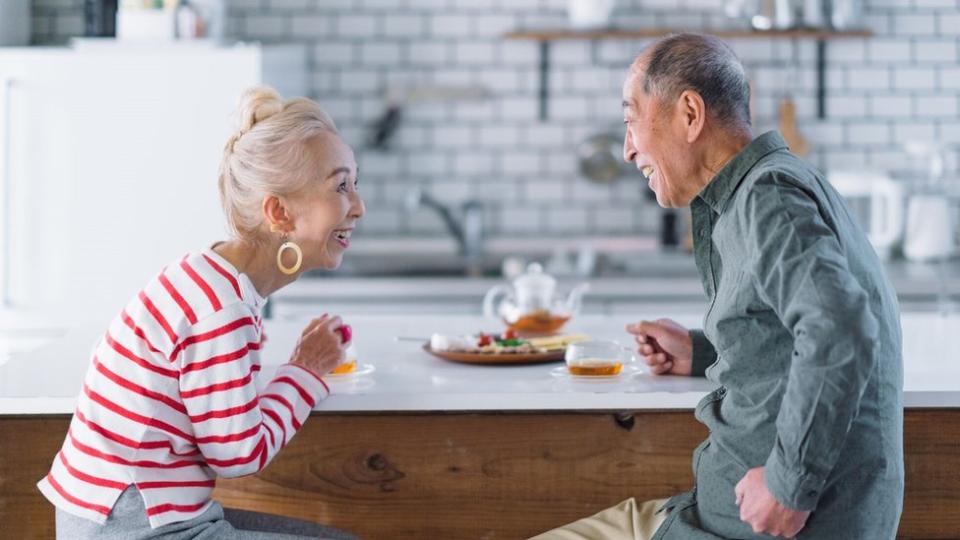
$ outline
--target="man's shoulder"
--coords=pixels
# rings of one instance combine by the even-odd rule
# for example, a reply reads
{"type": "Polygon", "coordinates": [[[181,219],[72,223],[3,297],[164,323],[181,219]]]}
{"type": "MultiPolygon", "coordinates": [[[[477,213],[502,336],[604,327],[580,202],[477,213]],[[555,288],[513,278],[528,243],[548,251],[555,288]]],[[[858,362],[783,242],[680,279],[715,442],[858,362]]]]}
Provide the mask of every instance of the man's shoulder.
{"type": "MultiPolygon", "coordinates": [[[[768,154],[758,161],[745,177],[741,187],[750,188],[756,187],[760,189],[777,188],[809,188],[819,183],[823,178],[822,173],[807,161],[786,150],[782,150],[768,154]]],[[[750,189],[741,191],[746,193],[750,189]]]]}
{"type": "Polygon", "coordinates": [[[796,195],[800,194],[815,202],[821,198],[826,180],[822,173],[807,161],[787,151],[777,151],[765,156],[746,174],[729,209],[738,214],[749,212],[758,199],[780,198],[776,196],[786,192],[796,195]]]}

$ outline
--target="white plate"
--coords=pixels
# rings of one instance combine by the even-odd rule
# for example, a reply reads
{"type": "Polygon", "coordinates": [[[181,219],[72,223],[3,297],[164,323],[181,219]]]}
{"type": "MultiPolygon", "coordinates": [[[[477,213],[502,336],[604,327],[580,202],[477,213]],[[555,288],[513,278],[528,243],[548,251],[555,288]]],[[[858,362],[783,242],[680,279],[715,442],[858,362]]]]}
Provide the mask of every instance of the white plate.
{"type": "Polygon", "coordinates": [[[554,367],[550,372],[551,375],[560,379],[565,379],[580,382],[616,382],[628,379],[633,376],[642,372],[641,368],[625,364],[618,375],[604,376],[572,375],[568,370],[567,365],[554,367]]]}

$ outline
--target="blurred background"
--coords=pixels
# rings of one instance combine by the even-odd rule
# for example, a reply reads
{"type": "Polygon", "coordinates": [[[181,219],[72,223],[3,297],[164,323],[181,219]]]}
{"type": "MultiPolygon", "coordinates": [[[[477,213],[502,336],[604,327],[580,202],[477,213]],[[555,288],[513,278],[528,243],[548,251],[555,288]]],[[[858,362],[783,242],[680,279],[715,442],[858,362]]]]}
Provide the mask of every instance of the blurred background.
{"type": "MultiPolygon", "coordinates": [[[[676,277],[651,291],[629,280],[611,289],[611,295],[689,293],[689,302],[703,301],[689,251],[687,211],[661,211],[636,170],[619,164],[622,140],[621,87],[627,66],[654,37],[676,30],[714,32],[729,42],[745,64],[752,84],[755,133],[779,128],[795,151],[826,172],[850,200],[882,255],[889,260],[903,292],[916,291],[917,306],[942,306],[956,271],[957,145],[960,140],[960,6],[956,0],[465,0],[190,0],[183,2],[92,0],[18,0],[4,0],[0,73],[6,79],[7,152],[6,289],[9,304],[53,303],[66,296],[122,299],[162,263],[224,235],[215,193],[216,169],[238,93],[250,84],[271,83],[287,96],[307,94],[327,108],[358,157],[367,211],[343,268],[322,278],[400,277],[509,279],[535,259],[555,275],[582,278],[676,277]],[[31,76],[49,81],[48,94],[29,110],[31,76]],[[156,225],[171,207],[192,218],[148,227],[145,217],[156,209],[156,225]],[[109,288],[101,281],[104,259],[111,259],[109,288]],[[79,280],[80,266],[99,269],[79,280]],[[60,118],[37,123],[45,113],[60,118]]],[[[278,295],[300,300],[331,291],[291,287],[278,295]]],[[[408,281],[386,283],[381,299],[413,286],[408,281]]]]}

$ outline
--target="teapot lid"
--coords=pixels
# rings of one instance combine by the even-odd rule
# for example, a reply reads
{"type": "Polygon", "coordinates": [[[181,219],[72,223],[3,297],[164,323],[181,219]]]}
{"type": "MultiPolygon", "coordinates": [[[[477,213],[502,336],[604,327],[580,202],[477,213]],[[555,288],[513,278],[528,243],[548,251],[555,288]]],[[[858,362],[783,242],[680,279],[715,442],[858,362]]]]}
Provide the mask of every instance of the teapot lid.
{"type": "Polygon", "coordinates": [[[514,285],[516,289],[535,290],[553,289],[556,284],[556,279],[549,275],[543,272],[543,267],[538,263],[534,262],[529,264],[525,272],[519,276],[514,281],[514,285]]]}

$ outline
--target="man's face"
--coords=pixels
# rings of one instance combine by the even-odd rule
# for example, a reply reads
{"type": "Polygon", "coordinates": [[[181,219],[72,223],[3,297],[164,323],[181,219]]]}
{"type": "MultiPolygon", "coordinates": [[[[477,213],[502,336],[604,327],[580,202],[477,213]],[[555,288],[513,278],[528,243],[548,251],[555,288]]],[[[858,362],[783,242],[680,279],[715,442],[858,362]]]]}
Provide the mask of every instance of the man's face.
{"type": "Polygon", "coordinates": [[[642,86],[642,71],[631,71],[623,86],[623,111],[626,130],[623,152],[625,161],[634,163],[647,179],[649,188],[654,191],[659,205],[663,207],[686,207],[697,193],[688,193],[692,190],[687,185],[695,170],[689,146],[686,142],[686,134],[675,103],[660,105],[657,97],[644,93],[642,86]]]}

